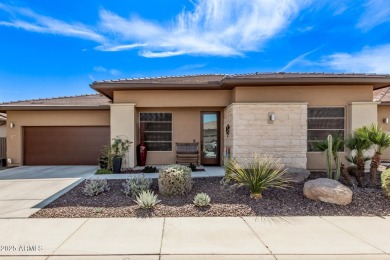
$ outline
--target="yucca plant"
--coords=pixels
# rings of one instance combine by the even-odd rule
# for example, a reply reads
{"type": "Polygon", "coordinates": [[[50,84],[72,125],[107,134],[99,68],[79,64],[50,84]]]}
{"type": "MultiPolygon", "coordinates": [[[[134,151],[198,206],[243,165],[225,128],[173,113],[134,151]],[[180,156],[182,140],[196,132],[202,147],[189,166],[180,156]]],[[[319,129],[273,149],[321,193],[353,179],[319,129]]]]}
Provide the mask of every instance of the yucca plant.
{"type": "Polygon", "coordinates": [[[347,139],[346,144],[345,142],[347,148],[351,150],[356,152],[355,158],[357,170],[357,178],[358,184],[361,188],[365,186],[364,182],[365,176],[364,167],[365,169],[365,159],[366,157],[364,155],[367,150],[372,146],[372,142],[368,139],[368,135],[367,131],[363,128],[358,128],[360,129],[355,130],[354,134],[349,138],[347,139]]]}
{"type": "Polygon", "coordinates": [[[319,142],[315,145],[316,150],[324,152],[332,151],[331,152],[336,165],[336,172],[334,176],[331,172],[331,174],[328,173],[328,178],[338,180],[340,175],[342,175],[347,185],[352,186],[352,182],[345,165],[341,160],[341,159],[338,154],[338,151],[342,150],[345,144],[345,141],[342,136],[338,135],[332,135],[331,149],[328,149],[329,144],[328,139],[323,140],[319,142]]]}
{"type": "Polygon", "coordinates": [[[375,152],[371,160],[370,169],[370,182],[371,186],[375,186],[377,177],[377,171],[381,161],[381,157],[384,150],[390,146],[390,135],[382,130],[381,128],[374,124],[373,124],[368,127],[363,127],[367,133],[368,137],[369,140],[373,143],[375,152]]]}
{"type": "Polygon", "coordinates": [[[153,208],[156,204],[160,202],[160,200],[158,200],[158,196],[152,191],[146,190],[148,191],[143,191],[138,195],[134,201],[135,202],[139,205],[140,208],[145,209],[149,209],[153,208]]]}
{"type": "Polygon", "coordinates": [[[244,160],[241,163],[234,159],[228,160],[225,165],[225,169],[226,173],[225,178],[239,184],[239,186],[245,186],[249,188],[251,193],[251,197],[257,199],[262,198],[262,194],[266,189],[273,188],[285,188],[288,186],[289,180],[286,176],[286,170],[283,163],[269,155],[258,157],[256,154],[253,158],[244,160]]]}

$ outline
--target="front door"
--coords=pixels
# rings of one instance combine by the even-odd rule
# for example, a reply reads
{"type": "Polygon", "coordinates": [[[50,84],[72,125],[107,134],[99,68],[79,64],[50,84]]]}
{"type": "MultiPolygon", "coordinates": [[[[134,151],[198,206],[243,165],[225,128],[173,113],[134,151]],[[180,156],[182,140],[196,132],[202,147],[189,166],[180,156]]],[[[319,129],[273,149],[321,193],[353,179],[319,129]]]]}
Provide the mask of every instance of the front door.
{"type": "Polygon", "coordinates": [[[220,165],[220,112],[201,112],[201,164],[206,165],[220,165]]]}

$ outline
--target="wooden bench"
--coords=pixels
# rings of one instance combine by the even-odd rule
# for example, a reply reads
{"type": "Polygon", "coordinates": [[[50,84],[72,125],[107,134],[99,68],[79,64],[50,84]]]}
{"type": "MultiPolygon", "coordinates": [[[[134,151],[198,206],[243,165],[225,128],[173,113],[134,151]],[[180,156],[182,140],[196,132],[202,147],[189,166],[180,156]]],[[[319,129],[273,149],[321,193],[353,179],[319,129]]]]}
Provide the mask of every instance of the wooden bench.
{"type": "Polygon", "coordinates": [[[194,142],[192,143],[176,143],[176,163],[179,164],[184,164],[188,165],[192,163],[196,165],[199,165],[199,144],[198,142],[194,142]]]}

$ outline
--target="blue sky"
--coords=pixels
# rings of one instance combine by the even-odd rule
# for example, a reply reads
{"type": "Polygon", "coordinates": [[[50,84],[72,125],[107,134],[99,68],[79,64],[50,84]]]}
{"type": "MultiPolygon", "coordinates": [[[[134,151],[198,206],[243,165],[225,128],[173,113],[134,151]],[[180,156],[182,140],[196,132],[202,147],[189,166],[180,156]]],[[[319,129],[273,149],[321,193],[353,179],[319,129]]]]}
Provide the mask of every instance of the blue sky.
{"type": "Polygon", "coordinates": [[[349,72],[390,73],[390,0],[277,0],[169,0],[73,1],[5,1],[0,2],[0,102],[18,100],[95,93],[88,86],[95,80],[139,77],[218,73],[284,72],[349,72]]]}

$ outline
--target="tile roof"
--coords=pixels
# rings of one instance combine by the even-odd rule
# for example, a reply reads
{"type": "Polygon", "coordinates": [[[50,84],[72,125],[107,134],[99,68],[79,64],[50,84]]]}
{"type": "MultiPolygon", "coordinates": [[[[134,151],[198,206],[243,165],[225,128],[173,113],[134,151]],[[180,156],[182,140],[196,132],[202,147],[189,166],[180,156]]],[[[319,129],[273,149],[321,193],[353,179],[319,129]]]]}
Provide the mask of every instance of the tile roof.
{"type": "Polygon", "coordinates": [[[377,102],[390,102],[390,87],[385,87],[387,88],[377,89],[379,90],[374,90],[373,96],[374,96],[373,100],[377,102]]]}
{"type": "Polygon", "coordinates": [[[72,96],[56,97],[52,98],[38,99],[26,100],[6,102],[0,103],[0,107],[3,106],[107,106],[110,104],[110,100],[104,96],[100,94],[88,94],[86,95],[72,96]]]}
{"type": "Polygon", "coordinates": [[[151,77],[137,78],[129,78],[110,80],[95,81],[91,84],[108,83],[167,83],[167,84],[171,83],[173,84],[177,83],[184,84],[182,83],[188,84],[192,84],[207,83],[211,81],[215,81],[220,82],[226,75],[224,74],[199,74],[195,75],[172,76],[151,77]]]}
{"type": "Polygon", "coordinates": [[[171,76],[154,77],[134,78],[129,78],[110,80],[95,81],[91,84],[110,83],[191,83],[189,84],[206,83],[212,81],[221,81],[225,79],[279,79],[302,78],[390,78],[390,74],[362,73],[301,73],[279,72],[255,72],[257,73],[233,74],[201,74],[193,75],[171,76]]]}

